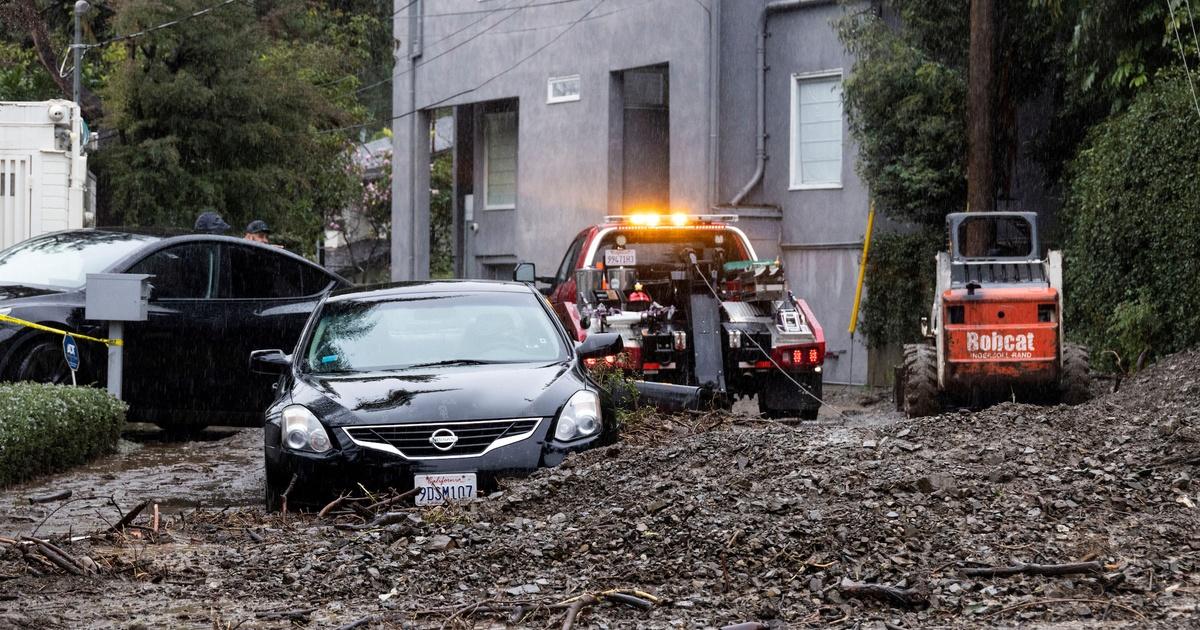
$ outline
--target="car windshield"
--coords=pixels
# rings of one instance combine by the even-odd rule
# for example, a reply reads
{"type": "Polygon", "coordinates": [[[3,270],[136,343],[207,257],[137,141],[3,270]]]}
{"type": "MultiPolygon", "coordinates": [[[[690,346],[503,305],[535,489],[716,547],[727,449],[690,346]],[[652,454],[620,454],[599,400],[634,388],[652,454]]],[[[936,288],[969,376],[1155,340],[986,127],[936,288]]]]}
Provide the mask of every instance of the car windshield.
{"type": "Polygon", "coordinates": [[[548,315],[536,296],[526,293],[481,292],[477,293],[413,295],[385,301],[342,301],[325,304],[304,355],[303,369],[312,373],[361,372],[442,365],[447,366],[498,363],[550,362],[563,360],[567,357],[565,345],[548,315]]]}
{"type": "Polygon", "coordinates": [[[152,236],[110,232],[78,231],[51,234],[21,242],[0,252],[0,284],[18,285],[64,289],[78,289],[84,286],[87,274],[102,272],[122,257],[157,239],[152,236]]]}

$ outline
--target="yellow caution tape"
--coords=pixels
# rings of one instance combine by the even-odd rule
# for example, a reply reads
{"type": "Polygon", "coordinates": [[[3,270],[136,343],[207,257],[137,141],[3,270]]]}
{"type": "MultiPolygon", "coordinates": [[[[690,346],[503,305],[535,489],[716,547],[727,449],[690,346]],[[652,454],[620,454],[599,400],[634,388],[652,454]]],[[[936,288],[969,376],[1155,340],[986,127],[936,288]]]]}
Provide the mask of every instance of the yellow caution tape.
{"type": "Polygon", "coordinates": [[[0,314],[0,322],[6,322],[60,335],[69,335],[75,338],[101,343],[110,346],[123,346],[123,339],[111,339],[99,338],[54,328],[33,322],[28,321],[6,315],[0,314]]]}

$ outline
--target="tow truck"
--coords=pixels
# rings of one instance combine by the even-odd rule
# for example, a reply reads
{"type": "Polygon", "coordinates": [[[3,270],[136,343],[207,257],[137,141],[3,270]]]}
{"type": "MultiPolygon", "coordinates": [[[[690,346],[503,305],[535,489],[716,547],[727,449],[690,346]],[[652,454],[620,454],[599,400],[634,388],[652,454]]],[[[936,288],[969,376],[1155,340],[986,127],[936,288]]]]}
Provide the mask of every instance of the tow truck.
{"type": "Polygon", "coordinates": [[[638,391],[654,400],[688,401],[678,406],[695,408],[698,401],[728,408],[738,398],[757,396],[760,412],[770,417],[816,418],[821,402],[825,342],[822,329],[806,302],[789,291],[779,261],[759,259],[746,233],[734,226],[738,216],[637,213],[606,217],[604,222],[581,231],[568,248],[554,277],[538,278],[531,262],[518,265],[513,277],[523,281],[540,280],[550,285],[543,290],[565,327],[581,342],[592,332],[619,332],[625,352],[594,360],[640,375],[638,391]]]}

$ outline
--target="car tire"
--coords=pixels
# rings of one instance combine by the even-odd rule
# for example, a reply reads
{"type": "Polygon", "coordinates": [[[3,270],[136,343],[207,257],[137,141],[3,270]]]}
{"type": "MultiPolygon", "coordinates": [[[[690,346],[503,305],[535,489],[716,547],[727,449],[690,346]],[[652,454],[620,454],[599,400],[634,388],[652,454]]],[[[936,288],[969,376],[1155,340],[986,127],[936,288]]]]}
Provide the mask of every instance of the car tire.
{"type": "Polygon", "coordinates": [[[61,343],[47,337],[40,337],[21,347],[14,353],[15,359],[11,374],[12,380],[57,384],[65,384],[71,381],[70,370],[65,362],[61,343]]]}
{"type": "Polygon", "coordinates": [[[1087,349],[1077,344],[1066,344],[1063,350],[1062,373],[1060,379],[1060,401],[1068,405],[1078,405],[1090,399],[1090,359],[1087,349]]]}
{"type": "Polygon", "coordinates": [[[283,508],[283,494],[286,490],[287,486],[286,482],[280,483],[279,478],[283,475],[274,474],[270,468],[267,468],[264,477],[264,500],[266,512],[271,513],[280,512],[283,508]]]}
{"type": "Polygon", "coordinates": [[[203,424],[178,425],[163,423],[155,423],[164,433],[168,441],[188,441],[196,438],[209,425],[203,424]]]}
{"type": "Polygon", "coordinates": [[[904,347],[903,401],[905,414],[910,418],[929,416],[939,412],[937,363],[936,348],[927,344],[909,344],[904,347]]]}

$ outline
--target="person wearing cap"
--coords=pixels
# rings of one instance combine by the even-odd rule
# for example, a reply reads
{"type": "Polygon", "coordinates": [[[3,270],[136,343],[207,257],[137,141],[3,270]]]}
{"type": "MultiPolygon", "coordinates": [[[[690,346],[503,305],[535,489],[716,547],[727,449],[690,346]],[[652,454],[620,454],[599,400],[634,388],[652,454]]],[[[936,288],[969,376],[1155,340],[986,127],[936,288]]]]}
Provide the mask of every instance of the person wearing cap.
{"type": "Polygon", "coordinates": [[[205,211],[200,214],[195,222],[194,229],[196,232],[213,234],[224,234],[232,227],[223,220],[219,214],[213,211],[205,211]]]}
{"type": "Polygon", "coordinates": [[[265,221],[260,219],[251,221],[246,227],[244,237],[245,239],[265,244],[269,244],[269,235],[271,231],[265,221]]]}

